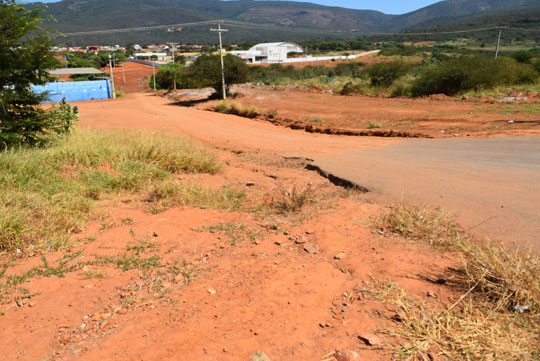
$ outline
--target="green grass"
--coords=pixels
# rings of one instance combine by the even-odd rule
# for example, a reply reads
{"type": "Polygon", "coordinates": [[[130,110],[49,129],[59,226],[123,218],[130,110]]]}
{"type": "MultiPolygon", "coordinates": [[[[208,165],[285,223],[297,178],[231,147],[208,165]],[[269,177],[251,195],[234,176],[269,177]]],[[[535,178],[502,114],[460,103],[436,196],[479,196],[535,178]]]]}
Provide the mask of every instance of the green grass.
{"type": "Polygon", "coordinates": [[[152,213],[159,213],[175,206],[192,206],[204,209],[212,208],[213,209],[219,209],[231,211],[236,211],[240,209],[246,198],[246,192],[231,186],[226,186],[216,189],[205,188],[195,184],[185,184],[178,182],[172,181],[170,182],[165,182],[154,185],[151,189],[146,200],[151,204],[150,208],[152,213]]]}
{"type": "Polygon", "coordinates": [[[165,134],[121,131],[113,132],[79,131],[46,149],[17,149],[0,152],[0,251],[56,249],[64,245],[71,235],[82,230],[86,222],[97,219],[96,200],[121,194],[141,192],[151,185],[169,181],[174,174],[203,172],[217,173],[223,165],[201,147],[186,139],[165,134]]]}

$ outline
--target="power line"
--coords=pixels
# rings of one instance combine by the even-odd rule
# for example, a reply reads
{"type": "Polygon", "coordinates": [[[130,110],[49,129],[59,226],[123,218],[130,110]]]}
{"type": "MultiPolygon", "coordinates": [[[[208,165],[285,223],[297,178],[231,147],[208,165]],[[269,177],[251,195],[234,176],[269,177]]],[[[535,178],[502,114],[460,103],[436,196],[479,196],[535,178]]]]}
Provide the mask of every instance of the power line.
{"type": "Polygon", "coordinates": [[[215,24],[219,21],[215,20],[216,21],[210,21],[176,24],[164,25],[145,27],[138,27],[130,28],[114,29],[102,30],[88,31],[67,33],[63,33],[64,36],[70,36],[93,35],[101,34],[118,33],[139,31],[150,31],[155,30],[166,29],[172,27],[186,27],[191,26],[208,25],[215,24]]]}
{"type": "Polygon", "coordinates": [[[264,30],[279,30],[291,32],[330,34],[337,35],[352,34],[357,33],[366,36],[406,36],[429,35],[434,35],[457,34],[479,32],[498,30],[502,28],[505,29],[519,31],[540,32],[540,29],[531,29],[511,27],[495,27],[448,31],[418,32],[368,33],[362,33],[358,31],[344,32],[315,29],[305,29],[290,27],[284,27],[268,25],[260,25],[230,21],[214,20],[197,22],[187,23],[163,25],[144,27],[137,27],[117,29],[98,30],[66,33],[63,33],[64,36],[76,36],[93,35],[118,33],[159,30],[174,27],[184,27],[221,24],[225,24],[234,27],[248,28],[264,30]]]}

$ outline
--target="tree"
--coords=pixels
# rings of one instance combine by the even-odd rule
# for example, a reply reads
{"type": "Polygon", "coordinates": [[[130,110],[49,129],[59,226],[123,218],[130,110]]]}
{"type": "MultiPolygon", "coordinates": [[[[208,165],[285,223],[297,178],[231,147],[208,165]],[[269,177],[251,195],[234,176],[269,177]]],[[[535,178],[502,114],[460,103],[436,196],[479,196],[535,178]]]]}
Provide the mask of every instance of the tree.
{"type": "MultiPolygon", "coordinates": [[[[203,55],[198,58],[181,74],[181,78],[179,82],[183,88],[198,88],[211,87],[215,89],[218,96],[222,96],[222,84],[220,59],[219,55],[203,55]]],[[[243,83],[249,80],[249,66],[239,57],[229,54],[224,57],[225,81],[227,86],[234,84],[243,83]]]]}
{"type": "Polygon", "coordinates": [[[51,35],[39,26],[43,20],[40,8],[27,10],[13,0],[0,0],[0,148],[10,147],[24,144],[35,146],[44,144],[69,130],[73,119],[71,107],[63,103],[61,107],[45,110],[39,105],[47,98],[47,94],[35,94],[32,89],[31,84],[40,85],[44,84],[50,79],[47,70],[58,67],[59,63],[53,56],[50,50],[52,39],[51,35]]]}
{"type": "MultiPolygon", "coordinates": [[[[183,65],[171,62],[171,63],[161,66],[158,71],[155,77],[156,81],[156,89],[165,89],[172,90],[174,87],[175,80],[178,85],[178,80],[182,71],[186,68],[183,65]]],[[[150,77],[150,88],[154,86],[152,77],[150,77]]]]}

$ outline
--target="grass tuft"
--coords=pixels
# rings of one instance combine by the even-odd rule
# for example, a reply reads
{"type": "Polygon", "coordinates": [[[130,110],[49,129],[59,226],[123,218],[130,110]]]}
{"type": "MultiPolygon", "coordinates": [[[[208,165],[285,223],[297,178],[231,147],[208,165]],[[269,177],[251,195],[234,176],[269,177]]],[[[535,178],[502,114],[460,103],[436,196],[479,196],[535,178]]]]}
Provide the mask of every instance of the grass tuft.
{"type": "Polygon", "coordinates": [[[294,185],[292,189],[288,189],[281,185],[278,186],[272,195],[271,200],[271,205],[280,213],[286,214],[300,211],[301,210],[308,205],[314,203],[316,200],[315,192],[312,186],[308,184],[305,188],[301,188],[294,185]]]}
{"type": "Polygon", "coordinates": [[[218,103],[215,109],[218,112],[228,114],[232,114],[236,115],[250,118],[254,118],[261,114],[258,109],[254,106],[243,106],[239,104],[235,103],[230,103],[226,101],[221,101],[223,102],[218,103]]]}
{"type": "Polygon", "coordinates": [[[151,204],[151,211],[154,213],[159,213],[175,206],[191,206],[205,209],[209,208],[236,211],[240,209],[246,197],[245,191],[228,186],[217,189],[204,188],[195,184],[185,184],[171,181],[154,185],[149,192],[146,200],[151,204]]]}
{"type": "Polygon", "coordinates": [[[102,132],[79,130],[71,136],[46,149],[14,149],[0,152],[0,252],[18,249],[47,249],[60,247],[68,240],[71,234],[81,231],[88,220],[96,219],[95,202],[104,196],[139,191],[151,184],[167,181],[174,174],[186,172],[195,173],[202,172],[215,173],[222,169],[222,164],[202,148],[186,139],[165,134],[121,131],[115,132],[102,132]]]}

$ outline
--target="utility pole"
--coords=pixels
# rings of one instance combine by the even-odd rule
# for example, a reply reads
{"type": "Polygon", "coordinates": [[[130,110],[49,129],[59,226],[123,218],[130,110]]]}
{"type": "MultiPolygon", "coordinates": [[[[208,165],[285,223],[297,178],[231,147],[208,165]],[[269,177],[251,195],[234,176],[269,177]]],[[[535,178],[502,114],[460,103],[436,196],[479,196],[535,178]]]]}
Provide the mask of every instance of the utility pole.
{"type": "Polygon", "coordinates": [[[500,27],[499,30],[498,40],[496,50],[495,59],[499,58],[498,57],[499,50],[500,44],[502,33],[502,27],[500,27]]]}
{"type": "Polygon", "coordinates": [[[153,76],[153,86],[155,92],[157,90],[156,87],[155,65],[155,62],[152,62],[153,76]]]}
{"type": "Polygon", "coordinates": [[[218,24],[218,29],[210,29],[210,31],[217,32],[218,32],[219,40],[220,59],[221,63],[222,86],[223,100],[226,100],[226,86],[225,82],[224,65],[223,55],[222,38],[222,32],[226,32],[229,30],[227,29],[223,29],[222,30],[221,25],[223,21],[219,21],[218,24]]]}
{"type": "MultiPolygon", "coordinates": [[[[172,52],[172,59],[173,65],[175,62],[175,56],[176,46],[180,44],[178,43],[168,43],[172,52]]],[[[176,74],[175,72],[174,83],[174,90],[176,93],[176,74]]]]}
{"type": "Polygon", "coordinates": [[[125,64],[122,64],[123,74],[123,82],[125,85],[126,80],[125,82],[125,64]]]}
{"type": "Polygon", "coordinates": [[[114,99],[116,98],[115,89],[114,76],[112,64],[112,57],[110,53],[109,56],[109,63],[111,75],[111,82],[112,94],[112,98],[114,99]]]}

